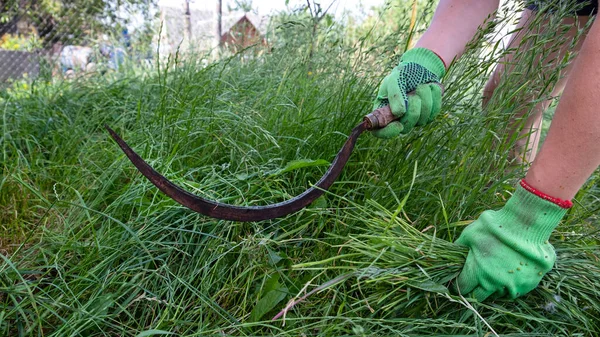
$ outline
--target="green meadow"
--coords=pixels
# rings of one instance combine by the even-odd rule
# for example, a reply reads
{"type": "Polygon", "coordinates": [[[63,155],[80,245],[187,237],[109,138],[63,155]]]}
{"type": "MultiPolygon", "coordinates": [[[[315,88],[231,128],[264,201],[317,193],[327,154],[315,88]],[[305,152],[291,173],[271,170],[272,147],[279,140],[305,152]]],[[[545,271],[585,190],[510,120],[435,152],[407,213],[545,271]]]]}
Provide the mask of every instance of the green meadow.
{"type": "Polygon", "coordinates": [[[363,134],[342,174],[325,195],[300,212],[278,219],[247,223],[216,220],[188,210],[162,194],[136,170],[103,128],[105,123],[115,130],[152,166],[181,187],[202,197],[235,205],[256,206],[285,201],[303,192],[322,176],[355,125],[371,110],[378,84],[431,19],[432,5],[419,8],[418,24],[409,30],[410,10],[399,10],[398,26],[387,31],[382,19],[372,21],[373,29],[349,30],[347,26],[299,15],[281,16],[269,49],[256,46],[203,63],[204,55],[175,55],[148,68],[135,67],[118,73],[89,74],[66,80],[40,78],[32,82],[17,82],[0,92],[0,336],[416,336],[420,335],[511,336],[600,336],[600,239],[598,213],[600,206],[600,175],[594,174],[575,199],[575,206],[550,238],[557,251],[557,264],[534,291],[515,300],[496,299],[480,303],[452,292],[452,281],[460,271],[468,250],[453,243],[465,227],[485,210],[503,206],[527,168],[509,162],[508,152],[517,139],[508,134],[510,115],[521,109],[530,109],[538,99],[551,99],[549,89],[572,57],[552,61],[549,72],[532,65],[532,56],[551,52],[564,29],[557,19],[547,31],[530,37],[535,47],[520,54],[515,70],[504,77],[489,105],[482,109],[481,91],[498,58],[504,53],[496,29],[509,21],[503,15],[483,27],[462,58],[453,62],[444,80],[445,91],[442,113],[434,122],[395,140],[382,140],[363,134]]]}

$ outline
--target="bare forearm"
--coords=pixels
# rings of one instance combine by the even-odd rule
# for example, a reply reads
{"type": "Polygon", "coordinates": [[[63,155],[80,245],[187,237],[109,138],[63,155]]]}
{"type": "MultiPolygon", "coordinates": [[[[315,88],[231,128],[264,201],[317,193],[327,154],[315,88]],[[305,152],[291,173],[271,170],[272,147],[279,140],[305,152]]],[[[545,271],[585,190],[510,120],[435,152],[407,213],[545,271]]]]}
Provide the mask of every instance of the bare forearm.
{"type": "Polygon", "coordinates": [[[596,21],[590,31],[575,62],[564,92],[561,98],[546,139],[539,154],[536,158],[526,177],[526,181],[533,186],[543,192],[554,197],[564,199],[572,199],[588,178],[600,164],[600,115],[598,111],[600,103],[600,24],[596,21]]]}
{"type": "Polygon", "coordinates": [[[434,17],[430,26],[417,43],[415,47],[420,47],[430,49],[440,56],[448,66],[453,59],[462,55],[467,44],[473,37],[477,31],[478,27],[482,25],[488,17],[498,8],[499,0],[440,0],[435,12],[434,17]]]}

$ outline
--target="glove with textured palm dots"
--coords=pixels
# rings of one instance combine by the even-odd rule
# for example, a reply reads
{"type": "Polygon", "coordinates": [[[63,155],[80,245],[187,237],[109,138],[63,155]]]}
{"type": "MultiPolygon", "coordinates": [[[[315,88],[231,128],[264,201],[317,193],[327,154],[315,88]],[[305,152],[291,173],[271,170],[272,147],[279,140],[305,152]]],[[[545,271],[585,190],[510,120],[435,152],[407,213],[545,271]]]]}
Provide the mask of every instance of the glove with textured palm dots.
{"type": "Polygon", "coordinates": [[[399,63],[381,83],[377,97],[374,103],[374,110],[388,104],[392,112],[399,120],[391,123],[382,129],[372,132],[376,137],[387,139],[408,133],[415,125],[424,125],[430,122],[439,114],[441,107],[442,88],[440,81],[445,73],[445,65],[441,58],[429,49],[423,48],[414,48],[403,54],[399,63]]]}

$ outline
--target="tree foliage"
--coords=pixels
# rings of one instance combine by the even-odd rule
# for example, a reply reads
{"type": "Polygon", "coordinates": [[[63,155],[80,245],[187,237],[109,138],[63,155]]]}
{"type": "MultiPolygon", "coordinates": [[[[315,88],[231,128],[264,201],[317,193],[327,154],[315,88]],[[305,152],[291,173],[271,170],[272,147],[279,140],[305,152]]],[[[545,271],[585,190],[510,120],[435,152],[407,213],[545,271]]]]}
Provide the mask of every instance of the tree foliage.
{"type": "Polygon", "coordinates": [[[399,45],[402,40],[410,44],[414,43],[424,31],[431,19],[438,0],[389,0],[383,5],[369,8],[373,13],[360,22],[357,22],[351,18],[347,26],[347,35],[352,39],[356,41],[360,40],[365,42],[370,45],[379,45],[383,41],[387,41],[390,45],[398,47],[408,47],[399,45]]]}
{"type": "Polygon", "coordinates": [[[368,55],[374,69],[378,68],[377,62],[388,60],[392,63],[383,65],[387,67],[398,61],[397,56],[414,43],[425,30],[432,17],[438,0],[388,0],[382,6],[361,6],[356,10],[333,16],[330,7],[322,5],[319,1],[308,1],[304,4],[291,8],[271,18],[271,28],[269,37],[270,45],[276,49],[285,48],[306,56],[305,60],[312,62],[318,62],[320,58],[327,59],[330,53],[345,50],[354,50],[359,53],[368,55]]]}
{"type": "Polygon", "coordinates": [[[0,35],[8,34],[23,35],[36,35],[41,39],[44,46],[48,47],[58,42],[73,44],[81,43],[98,34],[116,32],[122,30],[132,17],[125,13],[137,13],[149,17],[151,8],[156,0],[0,0],[0,35]]]}

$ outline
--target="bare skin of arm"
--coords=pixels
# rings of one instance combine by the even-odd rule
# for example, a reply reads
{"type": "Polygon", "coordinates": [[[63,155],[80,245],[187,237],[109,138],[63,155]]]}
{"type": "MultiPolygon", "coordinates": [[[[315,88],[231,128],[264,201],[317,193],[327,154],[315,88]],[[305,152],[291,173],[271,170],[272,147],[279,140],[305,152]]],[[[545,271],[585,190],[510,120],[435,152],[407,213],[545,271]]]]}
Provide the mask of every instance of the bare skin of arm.
{"type": "MultiPolygon", "coordinates": [[[[600,39],[600,24],[595,22],[588,35],[576,62],[573,67],[570,77],[557,109],[547,137],[540,152],[528,172],[525,179],[531,186],[548,195],[565,200],[571,200],[600,163],[600,113],[596,111],[600,103],[600,39]]],[[[462,1],[440,0],[431,24],[415,46],[430,49],[440,56],[447,65],[454,59],[461,56],[467,44],[485,21],[499,6],[499,0],[466,0],[462,1]]]]}
{"type": "Polygon", "coordinates": [[[571,200],[590,176],[600,166],[600,114],[598,110],[600,106],[600,24],[596,21],[591,28],[574,65],[565,89],[559,103],[546,139],[539,154],[535,159],[525,179],[530,185],[548,195],[567,200],[571,200]]]}
{"type": "Polygon", "coordinates": [[[415,46],[425,48],[431,50],[441,57],[445,64],[449,65],[452,60],[462,55],[467,44],[474,36],[479,28],[494,11],[498,9],[499,4],[499,0],[440,0],[435,12],[432,22],[415,46]]]}

